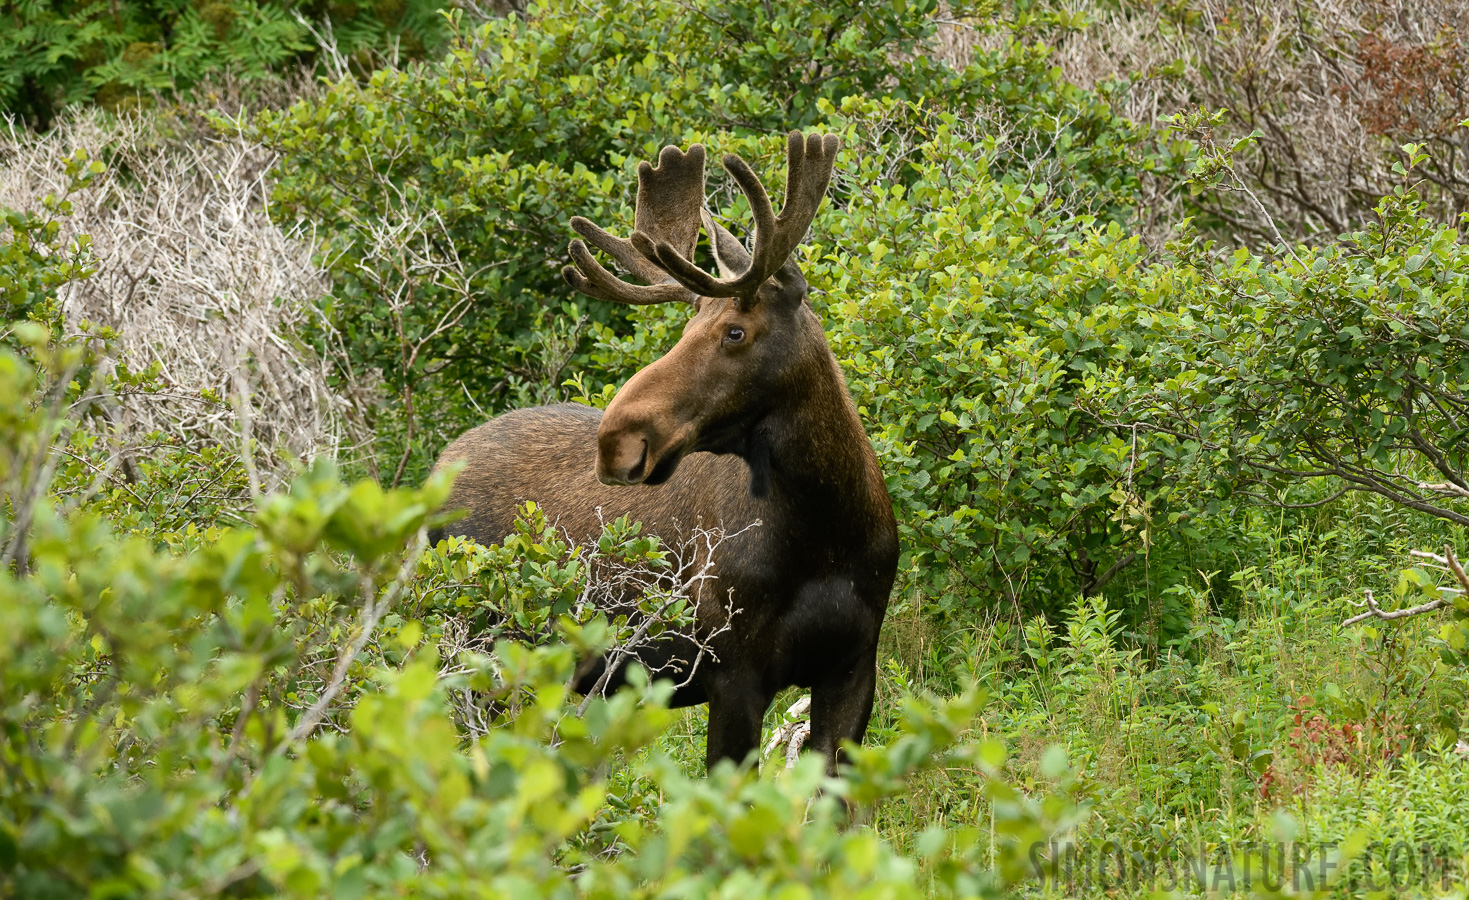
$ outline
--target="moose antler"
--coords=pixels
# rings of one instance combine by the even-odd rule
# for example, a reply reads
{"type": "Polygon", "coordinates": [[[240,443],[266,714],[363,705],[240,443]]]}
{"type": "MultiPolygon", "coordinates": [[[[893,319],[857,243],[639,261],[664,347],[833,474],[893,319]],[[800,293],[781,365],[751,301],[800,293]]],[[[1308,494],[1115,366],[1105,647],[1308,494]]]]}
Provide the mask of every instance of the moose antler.
{"type": "MultiPolygon", "coordinates": [[[[691,255],[697,239],[704,199],[705,148],[695,143],[686,154],[673,145],[662,148],[657,168],[644,161],[639,166],[634,235],[642,234],[691,255]]],[[[572,240],[569,249],[576,265],[563,267],[563,276],[574,289],[601,300],[637,305],[692,300],[694,295],[685,287],[671,280],[669,275],[634,248],[632,242],[614,236],[583,217],[573,217],[570,224],[583,238],[615,259],[621,266],[650,284],[634,285],[617,278],[597,261],[582,241],[572,240]]]]}
{"type": "MultiPolygon", "coordinates": [[[[744,160],[731,153],[722,162],[748,199],[755,221],[754,249],[742,271],[720,280],[691,262],[703,208],[705,148],[695,143],[685,155],[672,145],[662,149],[657,168],[641,163],[634,231],[630,239],[619,239],[582,217],[573,217],[571,224],[578,233],[649,284],[641,286],[622,281],[601,266],[582,241],[573,240],[569,248],[576,265],[563,267],[563,277],[578,291],[603,300],[637,305],[692,300],[697,295],[712,297],[750,296],[782,267],[803,238],[824,198],[840,144],[837,135],[806,135],[792,131],[787,138],[788,167],[785,202],[778,218],[758,177],[744,160]]],[[[737,240],[705,214],[703,218],[722,268],[729,261],[746,262],[737,240]]]]}
{"type": "MultiPolygon", "coordinates": [[[[763,185],[745,161],[734,155],[725,155],[723,164],[748,199],[756,225],[753,251],[749,266],[740,274],[730,279],[719,279],[694,265],[677,246],[638,231],[632,237],[632,245],[647,258],[653,260],[679,283],[700,295],[710,297],[750,296],[770,277],[780,269],[804,237],[825,195],[840,144],[838,136],[813,134],[805,137],[793,130],[787,137],[787,156],[788,168],[785,201],[780,216],[776,216],[763,185]]],[[[721,241],[720,235],[711,234],[711,239],[721,241]]]]}

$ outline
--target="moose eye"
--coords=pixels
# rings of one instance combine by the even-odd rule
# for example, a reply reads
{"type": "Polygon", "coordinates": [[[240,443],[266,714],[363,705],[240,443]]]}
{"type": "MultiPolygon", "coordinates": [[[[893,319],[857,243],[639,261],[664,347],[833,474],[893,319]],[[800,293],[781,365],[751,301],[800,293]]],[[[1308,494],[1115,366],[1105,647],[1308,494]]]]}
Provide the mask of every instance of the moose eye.
{"type": "Polygon", "coordinates": [[[742,342],[745,338],[745,332],[743,328],[736,326],[732,326],[727,329],[725,336],[725,340],[730,343],[737,343],[742,342]]]}

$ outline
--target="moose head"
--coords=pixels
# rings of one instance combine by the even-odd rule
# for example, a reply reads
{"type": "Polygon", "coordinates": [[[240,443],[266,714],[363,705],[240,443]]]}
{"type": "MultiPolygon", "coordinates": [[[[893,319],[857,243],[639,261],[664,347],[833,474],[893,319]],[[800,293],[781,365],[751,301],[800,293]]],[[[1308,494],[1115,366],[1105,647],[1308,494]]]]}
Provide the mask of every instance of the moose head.
{"type": "Polygon", "coordinates": [[[597,478],[608,485],[665,483],[688,452],[705,451],[752,456],[751,430],[781,399],[802,386],[800,373],[829,358],[817,319],[806,309],[807,283],[792,257],[825,196],[839,146],[837,136],[793,133],[787,137],[788,174],[784,205],[778,217],[759,178],[742,158],[727,154],[722,163],[747,197],[754,219],[753,249],[749,251],[704,208],[704,148],[696,143],[685,153],[672,146],[663,149],[657,168],[644,161],[639,168],[634,231],[629,240],[615,237],[583,217],[570,220],[579,234],[648,284],[638,285],[621,280],[602,267],[581,240],[569,246],[576,265],[563,268],[565,279],[580,292],[603,300],[637,305],[680,301],[693,304],[695,312],[674,349],[630,379],[606,410],[598,433],[597,478]],[[718,277],[691,263],[701,221],[710,239],[718,277]]]}

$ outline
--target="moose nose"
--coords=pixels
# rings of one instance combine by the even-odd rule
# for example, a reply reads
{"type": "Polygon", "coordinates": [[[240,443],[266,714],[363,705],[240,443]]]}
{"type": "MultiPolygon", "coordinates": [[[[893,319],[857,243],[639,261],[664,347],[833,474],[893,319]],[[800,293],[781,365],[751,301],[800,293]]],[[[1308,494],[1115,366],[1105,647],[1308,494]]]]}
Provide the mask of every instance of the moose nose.
{"type": "Polygon", "coordinates": [[[597,476],[599,481],[608,485],[632,485],[641,483],[647,476],[648,441],[641,433],[623,431],[606,433],[599,435],[597,465],[597,476]]]}

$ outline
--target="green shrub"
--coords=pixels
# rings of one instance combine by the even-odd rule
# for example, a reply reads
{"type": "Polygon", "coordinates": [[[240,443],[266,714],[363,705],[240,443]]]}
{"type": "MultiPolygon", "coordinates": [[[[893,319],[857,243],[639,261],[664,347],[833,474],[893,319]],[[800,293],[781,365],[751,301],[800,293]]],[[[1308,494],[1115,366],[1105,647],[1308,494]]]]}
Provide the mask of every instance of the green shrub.
{"type": "MultiPolygon", "coordinates": [[[[470,548],[447,545],[426,563],[424,535],[449,487],[444,475],[417,491],[385,491],[370,481],[347,487],[323,464],[300,476],[288,493],[263,498],[251,524],[201,535],[181,556],[141,536],[118,537],[97,516],[36,502],[18,567],[0,569],[0,891],[19,896],[399,896],[756,896],[989,896],[1027,874],[1029,846],[1070,826],[1077,814],[1063,792],[1043,804],[1005,785],[999,744],[960,742],[978,707],[978,694],[905,702],[893,744],[856,750],[847,777],[829,780],[815,758],[773,781],[729,766],[694,781],[661,756],[636,757],[668,723],[668,685],[633,676],[634,689],[572,705],[567,692],[577,654],[569,643],[526,646],[501,640],[487,653],[460,653],[442,662],[432,635],[445,619],[403,620],[408,596],[443,589],[441,562],[470,548]],[[997,853],[981,857],[976,829],[925,832],[917,857],[904,857],[867,830],[847,828],[846,802],[865,808],[901,789],[910,773],[931,764],[972,769],[1003,816],[997,853]],[[451,711],[460,693],[499,705],[487,729],[470,736],[456,729],[451,711]],[[630,772],[637,795],[661,801],[635,816],[627,799],[609,793],[611,772],[630,772]]],[[[520,541],[483,551],[498,561],[476,605],[495,604],[501,623],[537,599],[554,615],[559,592],[586,572],[556,562],[568,551],[531,525],[520,541]]],[[[14,353],[0,349],[0,464],[51,414],[33,405],[35,374],[14,353]]],[[[609,532],[607,550],[648,559],[654,547],[621,525],[609,532]]]]}
{"type": "Polygon", "coordinates": [[[284,0],[122,0],[110,4],[86,0],[42,0],[7,5],[6,27],[0,39],[0,109],[44,130],[65,106],[94,99],[112,106],[154,91],[184,90],[211,76],[231,75],[248,80],[259,79],[322,48],[313,29],[334,43],[330,51],[363,61],[392,44],[412,57],[438,48],[445,34],[438,0],[409,0],[371,4],[284,0]]]}
{"type": "MultiPolygon", "coordinates": [[[[1110,218],[1123,219],[1136,200],[1137,172],[1127,158],[1145,139],[1094,96],[1064,84],[1042,48],[1009,43],[959,73],[931,60],[935,3],[777,5],[667,2],[586,6],[556,1],[456,37],[454,49],[438,67],[376,73],[367,85],[341,83],[319,99],[257,117],[249,133],[284,155],[272,211],[283,221],[314,226],[335,285],[327,313],[360,368],[381,373],[397,401],[377,425],[416,472],[425,469],[438,445],[486,412],[555,398],[569,362],[585,363],[580,341],[588,326],[627,332],[627,311],[579,297],[574,308],[559,275],[572,215],[584,215],[611,228],[631,217],[631,168],[666,144],[705,141],[715,153],[739,152],[763,169],[779,164],[771,134],[820,125],[844,96],[879,94],[994,122],[1013,136],[1001,163],[1019,179],[1055,168],[1054,188],[1110,218]]],[[[627,378],[633,359],[612,353],[586,374],[589,391],[627,378]]],[[[892,172],[863,170],[882,184],[911,175],[901,164],[892,172]]],[[[854,197],[872,185],[852,182],[854,197]]]]}
{"type": "Polygon", "coordinates": [[[1150,380],[1160,361],[1149,353],[1156,323],[1137,311],[1134,285],[1145,266],[1145,250],[1115,222],[1066,210],[1075,196],[992,169],[995,141],[967,136],[963,123],[944,115],[925,136],[910,185],[877,186],[830,214],[808,269],[819,288],[831,342],[874,437],[896,507],[912,577],[940,611],[965,614],[973,603],[1059,610],[1077,593],[1094,593],[1161,539],[1187,528],[1172,491],[1190,451],[1164,436],[1144,435],[1087,408],[1114,410],[1126,399],[1128,384],[1150,380]]]}
{"type": "MultiPolygon", "coordinates": [[[[1277,246],[1269,259],[1241,251],[1216,259],[1209,243],[1195,235],[1180,245],[1177,270],[1161,271],[1154,313],[1167,318],[1178,375],[1155,386],[1156,407],[1138,406],[1140,426],[1188,433],[1218,456],[1226,473],[1246,491],[1266,499],[1283,486],[1327,479],[1342,490],[1371,491],[1405,508],[1469,527],[1469,256],[1455,228],[1427,219],[1412,184],[1413,169],[1398,165],[1404,184],[1376,207],[1378,223],[1321,248],[1277,246]]],[[[1236,180],[1228,154],[1218,149],[1200,159],[1202,180],[1236,180]]],[[[1411,164],[1424,159],[1410,146],[1411,164]]]]}
{"type": "Polygon", "coordinates": [[[95,271],[88,236],[82,235],[66,245],[60,237],[62,221],[72,213],[71,195],[87,188],[95,177],[105,171],[105,166],[81,149],[65,161],[65,186],[59,195],[52,193],[43,198],[41,211],[0,209],[9,235],[0,246],[0,323],[10,325],[20,321],[34,321],[54,328],[61,324],[61,314],[57,292],[67,284],[87,278],[95,271]]]}
{"type": "MultiPolygon", "coordinates": [[[[53,339],[44,323],[15,322],[0,353],[0,696],[0,894],[31,897],[236,896],[688,896],[990,896],[1028,875],[1028,847],[1070,827],[1079,815],[1064,790],[1042,803],[1006,785],[998,743],[965,743],[980,695],[905,701],[888,747],[856,749],[845,777],[831,780],[815,757],[775,780],[728,766],[695,780],[649,747],[672,718],[663,707],[671,688],[634,671],[630,688],[610,697],[569,697],[576,660],[649,637],[627,608],[609,623],[596,586],[609,568],[646,572],[639,612],[664,627],[688,626],[687,590],[666,578],[671,552],[624,520],[613,522],[593,549],[568,546],[533,507],[504,546],[484,548],[455,539],[429,551],[425,538],[452,477],[443,473],[417,491],[385,491],[372,481],[345,486],[325,461],[298,476],[288,493],[257,498],[246,522],[226,529],[180,493],[188,477],[239,479],[240,463],[221,447],[186,474],[171,458],[149,459],[134,487],[108,487],[106,429],[81,429],[88,407],[113,390],[146,381],[96,367],[96,337],[53,339]],[[900,791],[911,774],[933,764],[972,771],[1005,819],[984,855],[975,828],[928,829],[916,854],[903,855],[868,830],[849,827],[849,808],[869,808],[900,791]]],[[[12,309],[55,314],[56,288],[87,273],[86,256],[64,252],[47,221],[18,216],[14,238],[4,248],[12,309]]]]}

